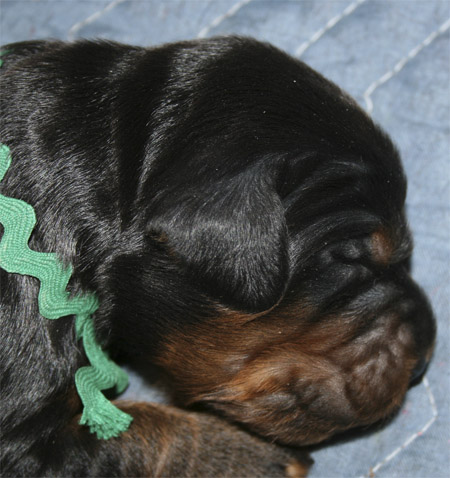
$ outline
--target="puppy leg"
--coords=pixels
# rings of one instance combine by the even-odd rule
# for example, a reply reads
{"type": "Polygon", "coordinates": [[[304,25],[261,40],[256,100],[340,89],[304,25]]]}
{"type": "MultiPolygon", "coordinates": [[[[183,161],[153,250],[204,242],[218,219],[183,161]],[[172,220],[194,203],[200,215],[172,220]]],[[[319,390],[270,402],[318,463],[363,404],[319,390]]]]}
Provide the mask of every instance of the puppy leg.
{"type": "Polygon", "coordinates": [[[172,407],[147,403],[118,402],[117,406],[133,416],[133,421],[128,431],[118,437],[107,440],[99,440],[84,427],[79,425],[79,415],[55,437],[45,443],[39,443],[29,456],[21,460],[21,464],[13,470],[5,470],[5,476],[19,476],[147,477],[253,477],[305,477],[311,462],[307,454],[282,448],[253,436],[215,417],[206,414],[186,412],[172,407]],[[39,463],[39,469],[33,467],[32,463],[39,463]]]}
{"type": "Polygon", "coordinates": [[[190,413],[171,407],[148,404],[135,404],[121,407],[136,417],[136,422],[123,440],[141,440],[144,450],[150,448],[154,457],[148,464],[149,468],[142,470],[149,476],[226,477],[290,476],[297,477],[306,476],[310,461],[307,456],[287,450],[254,437],[219,419],[206,414],[190,413]]]}

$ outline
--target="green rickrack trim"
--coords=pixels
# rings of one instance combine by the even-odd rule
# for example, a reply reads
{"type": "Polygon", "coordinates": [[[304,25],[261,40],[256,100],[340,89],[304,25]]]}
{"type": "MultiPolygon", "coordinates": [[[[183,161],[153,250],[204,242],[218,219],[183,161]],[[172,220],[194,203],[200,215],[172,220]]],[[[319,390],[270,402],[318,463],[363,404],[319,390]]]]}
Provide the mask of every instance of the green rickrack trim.
{"type": "MultiPolygon", "coordinates": [[[[27,246],[36,222],[36,217],[33,207],[24,201],[0,195],[0,222],[5,229],[0,244],[0,266],[8,272],[31,276],[39,279],[41,284],[38,299],[40,315],[48,319],[57,319],[63,316],[76,315],[75,323],[77,338],[82,339],[86,354],[91,365],[79,369],[75,376],[76,388],[84,406],[80,424],[89,426],[91,432],[101,439],[107,439],[118,436],[129,428],[133,418],[116,407],[104,397],[101,391],[115,387],[117,393],[121,393],[128,385],[128,377],[107,355],[96,340],[92,315],[98,309],[98,300],[94,294],[87,294],[81,297],[70,297],[66,288],[73,271],[70,266],[65,268],[55,253],[46,253],[33,251],[27,246]]],[[[10,149],[5,145],[0,143],[0,183],[11,163],[10,149]]]]}

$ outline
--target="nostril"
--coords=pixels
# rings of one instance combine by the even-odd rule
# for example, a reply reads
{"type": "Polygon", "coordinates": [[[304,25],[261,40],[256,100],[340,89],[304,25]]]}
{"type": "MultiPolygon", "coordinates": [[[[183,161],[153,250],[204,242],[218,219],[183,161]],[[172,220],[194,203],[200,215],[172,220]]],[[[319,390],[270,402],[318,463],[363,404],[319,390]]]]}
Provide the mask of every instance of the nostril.
{"type": "Polygon", "coordinates": [[[416,365],[411,374],[410,383],[412,385],[413,385],[419,381],[422,377],[427,368],[428,362],[425,358],[421,358],[416,365]]]}

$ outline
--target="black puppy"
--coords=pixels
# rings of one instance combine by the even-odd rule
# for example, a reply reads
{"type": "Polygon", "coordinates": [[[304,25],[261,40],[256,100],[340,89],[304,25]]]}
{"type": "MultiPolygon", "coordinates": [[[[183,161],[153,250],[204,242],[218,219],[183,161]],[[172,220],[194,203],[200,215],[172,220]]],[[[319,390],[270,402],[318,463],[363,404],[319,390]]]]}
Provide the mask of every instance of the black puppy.
{"type": "Polygon", "coordinates": [[[79,423],[81,405],[74,387],[74,374],[87,360],[75,337],[73,316],[51,321],[38,315],[38,280],[1,270],[1,312],[2,473],[9,476],[304,476],[310,463],[307,456],[275,444],[300,446],[319,442],[342,430],[379,421],[397,410],[412,379],[420,374],[430,357],[436,329],[427,300],[408,274],[407,264],[412,246],[404,215],[406,184],[397,152],[389,139],[344,92],[302,63],[265,44],[242,38],[218,38],[147,49],[102,42],[30,42],[5,46],[1,73],[1,108],[0,141],[11,149],[13,164],[0,185],[2,194],[29,202],[36,210],[37,222],[29,246],[36,251],[54,252],[75,270],[69,286],[72,292],[96,292],[101,304],[94,318],[97,335],[106,350],[123,352],[163,368],[170,378],[178,401],[183,407],[199,403],[222,417],[147,403],[117,403],[135,418],[128,431],[116,438],[100,441],[79,423]]]}

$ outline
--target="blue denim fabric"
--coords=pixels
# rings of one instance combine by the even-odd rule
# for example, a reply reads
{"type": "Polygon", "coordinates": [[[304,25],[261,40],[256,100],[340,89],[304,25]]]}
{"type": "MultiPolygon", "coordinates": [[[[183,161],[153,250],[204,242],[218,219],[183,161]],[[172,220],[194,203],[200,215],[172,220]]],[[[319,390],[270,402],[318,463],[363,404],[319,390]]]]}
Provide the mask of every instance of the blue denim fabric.
{"type": "MultiPolygon", "coordinates": [[[[435,355],[424,381],[409,391],[404,405],[395,420],[380,431],[361,437],[321,447],[312,453],[316,463],[310,477],[334,478],[343,477],[435,478],[449,476],[450,462],[449,298],[450,294],[450,64],[450,4],[448,0],[348,0],[344,1],[310,0],[299,1],[265,0],[177,0],[169,1],[147,0],[96,0],[86,1],[64,0],[1,0],[0,5],[0,43],[47,37],[70,39],[85,37],[102,37],[124,42],[147,45],[197,37],[236,33],[267,40],[304,60],[353,95],[391,135],[400,149],[409,181],[407,205],[416,246],[413,261],[413,274],[429,296],[438,321],[438,337],[435,355]]],[[[165,397],[134,374],[126,397],[162,401],[165,397]]]]}

